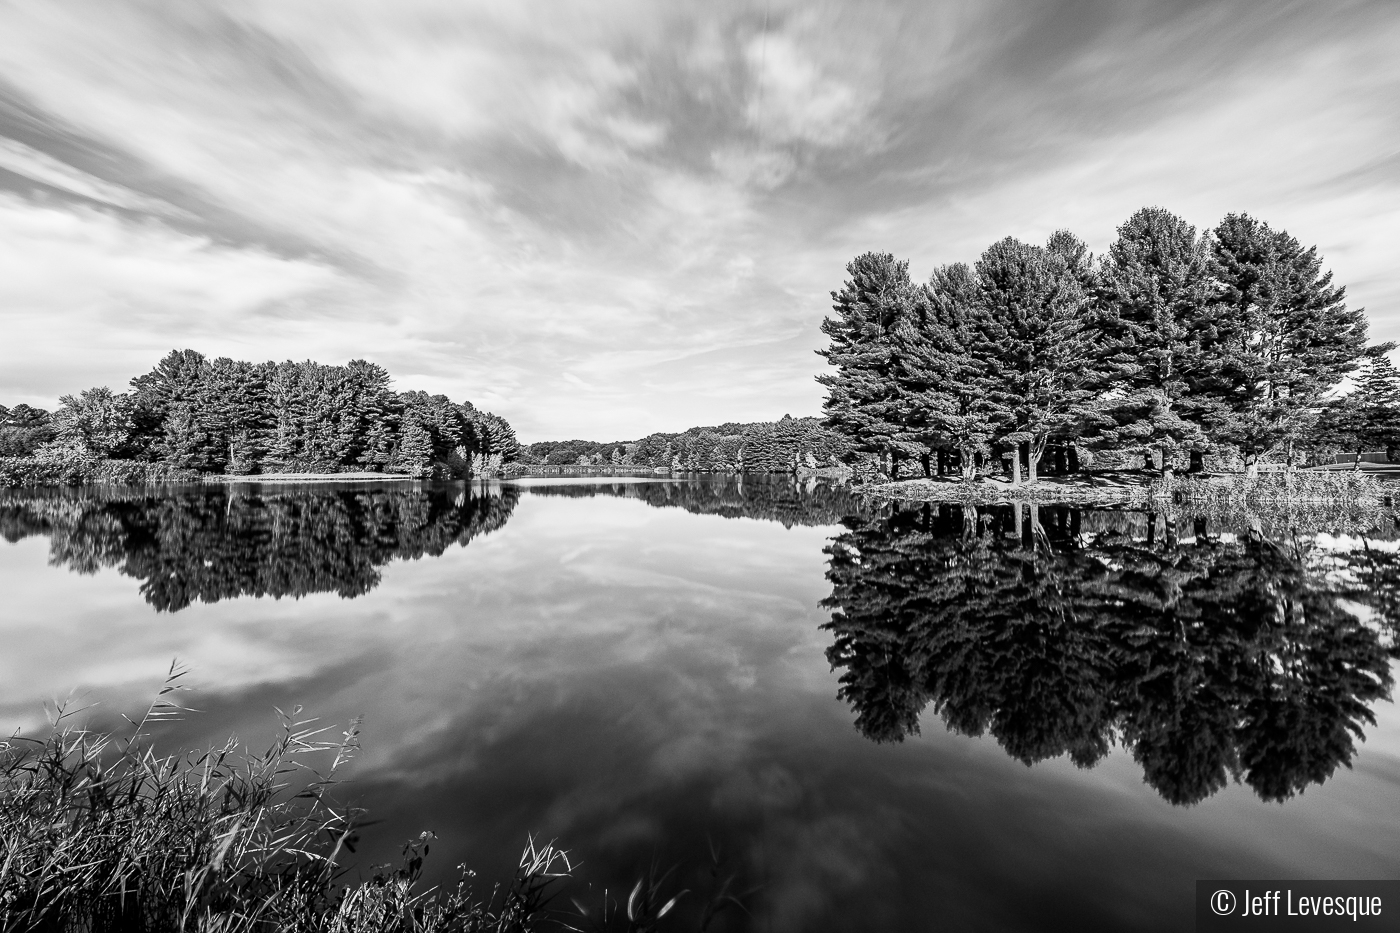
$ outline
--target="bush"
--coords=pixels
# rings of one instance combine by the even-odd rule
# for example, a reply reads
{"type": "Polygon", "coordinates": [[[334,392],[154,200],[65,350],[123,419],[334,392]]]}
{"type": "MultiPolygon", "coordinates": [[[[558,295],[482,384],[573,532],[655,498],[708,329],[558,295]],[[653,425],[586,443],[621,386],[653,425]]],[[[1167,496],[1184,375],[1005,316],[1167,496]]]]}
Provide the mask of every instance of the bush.
{"type": "Polygon", "coordinates": [[[198,472],[162,463],[124,460],[101,460],[73,451],[55,452],[51,446],[33,457],[0,457],[0,488],[30,486],[123,485],[150,485],[176,483],[199,482],[202,477],[198,472]]]}

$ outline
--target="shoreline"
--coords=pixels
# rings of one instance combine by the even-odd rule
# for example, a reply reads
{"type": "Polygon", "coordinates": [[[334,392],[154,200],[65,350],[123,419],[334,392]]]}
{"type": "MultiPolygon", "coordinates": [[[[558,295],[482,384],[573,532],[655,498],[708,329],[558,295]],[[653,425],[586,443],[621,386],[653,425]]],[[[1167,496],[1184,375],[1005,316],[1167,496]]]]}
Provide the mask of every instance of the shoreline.
{"type": "Polygon", "coordinates": [[[1242,474],[1191,474],[1175,476],[1168,487],[1157,474],[1110,473],[1039,478],[1035,484],[1011,482],[993,477],[980,477],[972,482],[950,477],[923,477],[855,487],[857,493],[892,501],[982,504],[1025,502],[1159,506],[1194,503],[1276,506],[1285,504],[1384,507],[1391,503],[1373,472],[1299,471],[1292,476],[1304,479],[1295,491],[1281,473],[1272,473],[1249,479],[1242,474]]]}

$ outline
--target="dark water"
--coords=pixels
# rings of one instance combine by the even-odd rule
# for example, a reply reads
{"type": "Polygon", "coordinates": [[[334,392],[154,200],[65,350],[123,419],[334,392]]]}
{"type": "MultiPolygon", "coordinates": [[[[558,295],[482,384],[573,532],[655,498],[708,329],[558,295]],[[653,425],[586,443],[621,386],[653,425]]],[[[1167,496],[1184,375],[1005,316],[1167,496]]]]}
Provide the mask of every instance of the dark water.
{"type": "Polygon", "coordinates": [[[204,742],[234,732],[255,744],[272,737],[275,707],[299,704],[332,724],[364,716],[364,748],[345,794],[372,812],[359,854],[365,864],[391,859],[404,839],[431,828],[442,875],[464,860],[489,879],[506,874],[527,834],[556,839],[583,860],[574,894],[626,889],[650,866],[675,867],[675,885],[702,892],[724,876],[749,895],[712,930],[1189,929],[1196,877],[1396,878],[1400,867],[1400,721],[1391,702],[1400,615],[1400,564],[1390,520],[1307,514],[1279,520],[1037,508],[896,507],[865,503],[840,488],[777,482],[692,481],[523,486],[202,487],[151,494],[59,491],[0,496],[1,714],[5,728],[37,728],[45,701],[74,689],[99,719],[143,707],[173,657],[190,667],[200,713],[170,727],[169,741],[204,742]]]}

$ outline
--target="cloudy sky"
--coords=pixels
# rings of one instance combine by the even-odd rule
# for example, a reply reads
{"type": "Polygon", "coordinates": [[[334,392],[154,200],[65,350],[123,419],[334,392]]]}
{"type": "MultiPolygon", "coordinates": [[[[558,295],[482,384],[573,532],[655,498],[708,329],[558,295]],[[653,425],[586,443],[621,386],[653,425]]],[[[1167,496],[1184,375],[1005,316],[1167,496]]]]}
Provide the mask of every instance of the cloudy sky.
{"type": "Polygon", "coordinates": [[[449,0],[248,0],[228,3],[8,0],[0,19],[0,402],[52,406],[59,394],[99,383],[120,387],[174,346],[248,359],[374,360],[390,369],[400,387],[442,392],[504,414],[526,440],[579,436],[615,440],[700,424],[818,413],[819,325],[849,257],[871,248],[899,253],[921,278],[939,263],[968,259],[1005,234],[1035,240],[1068,226],[1101,251],[1135,207],[1160,203],[1202,227],[1243,209],[1318,245],[1356,305],[1367,306],[1377,339],[1400,338],[1400,275],[1393,262],[1400,225],[1400,7],[1392,1],[1307,3],[1068,0],[900,2],[449,0]]]}

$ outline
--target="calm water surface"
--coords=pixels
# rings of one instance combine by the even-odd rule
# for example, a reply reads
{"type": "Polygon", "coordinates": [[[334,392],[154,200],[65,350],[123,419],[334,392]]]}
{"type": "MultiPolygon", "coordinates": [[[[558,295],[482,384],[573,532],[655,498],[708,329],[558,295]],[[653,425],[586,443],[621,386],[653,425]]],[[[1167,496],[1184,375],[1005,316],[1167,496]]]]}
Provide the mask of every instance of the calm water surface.
{"type": "Polygon", "coordinates": [[[677,885],[705,891],[714,861],[750,895],[716,930],[1190,929],[1195,878],[1398,878],[1400,865],[1400,719],[1392,703],[1400,582],[1393,527],[1303,516],[1295,525],[1050,508],[878,507],[826,486],[700,480],[491,486],[200,487],[155,493],[54,491],[0,496],[0,720],[7,729],[40,727],[45,703],[73,692],[101,718],[143,708],[173,658],[190,668],[200,713],[170,727],[169,742],[206,742],[234,733],[257,745],[272,738],[276,707],[300,706],[331,724],[363,716],[363,750],[343,795],[371,810],[359,853],[364,865],[393,859],[401,842],[427,828],[440,837],[430,857],[444,876],[465,861],[490,880],[508,873],[526,835],[556,839],[583,861],[574,892],[627,889],[649,866],[676,867],[677,885]]]}

